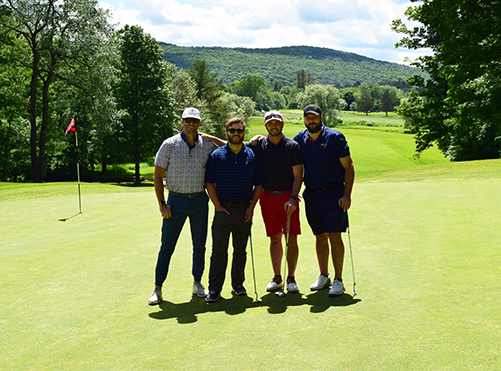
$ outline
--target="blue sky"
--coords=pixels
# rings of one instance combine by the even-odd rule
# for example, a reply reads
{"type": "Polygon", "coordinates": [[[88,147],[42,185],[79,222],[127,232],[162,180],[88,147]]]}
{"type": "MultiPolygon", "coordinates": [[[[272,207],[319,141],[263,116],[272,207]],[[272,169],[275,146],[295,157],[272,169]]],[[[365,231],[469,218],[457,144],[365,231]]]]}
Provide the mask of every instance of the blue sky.
{"type": "MultiPolygon", "coordinates": [[[[323,47],[359,54],[380,60],[403,63],[406,57],[412,60],[420,55],[429,54],[425,51],[411,51],[401,48],[395,49],[394,44],[403,36],[392,32],[391,27],[392,20],[400,18],[405,20],[404,11],[413,4],[408,0],[212,0],[101,0],[99,5],[112,11],[112,20],[119,27],[127,24],[140,26],[157,40],[182,46],[211,46],[261,48],[303,45],[323,47]]],[[[407,20],[408,26],[414,26],[407,20]]]]}

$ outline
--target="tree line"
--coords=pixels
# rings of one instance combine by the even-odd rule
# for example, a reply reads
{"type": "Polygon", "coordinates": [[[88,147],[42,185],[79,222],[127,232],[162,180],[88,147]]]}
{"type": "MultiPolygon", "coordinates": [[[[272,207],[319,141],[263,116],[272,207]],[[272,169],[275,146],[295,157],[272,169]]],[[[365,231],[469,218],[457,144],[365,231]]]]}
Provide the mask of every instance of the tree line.
{"type": "Polygon", "coordinates": [[[338,125],[336,111],[343,110],[366,112],[396,110],[405,117],[407,129],[415,134],[418,153],[435,144],[453,160],[500,157],[500,78],[499,20],[495,7],[471,0],[467,2],[475,12],[472,23],[492,18],[495,26],[489,31],[463,26],[458,20],[462,10],[453,0],[447,1],[449,8],[442,8],[433,1],[409,9],[407,16],[428,26],[425,30],[407,29],[401,20],[394,21],[394,31],[409,34],[399,44],[411,48],[434,46],[435,57],[422,57],[413,63],[428,72],[430,79],[418,74],[409,80],[418,90],[398,81],[378,83],[363,82],[344,87],[317,83],[312,72],[302,69],[295,72],[296,80],[292,83],[265,79],[257,74],[248,74],[229,84],[202,59],[197,59],[186,69],[164,61],[165,53],[157,41],[138,26],[125,26],[118,31],[111,25],[109,12],[102,10],[94,0],[0,0],[0,181],[41,181],[47,180],[76,179],[71,172],[77,160],[81,163],[83,179],[92,180],[99,170],[105,173],[111,164],[134,163],[136,184],[140,182],[140,163],[150,160],[164,139],[180,130],[179,115],[186,106],[195,106],[201,110],[203,118],[201,130],[221,137],[224,132],[224,122],[231,116],[248,117],[270,109],[297,109],[314,102],[322,107],[327,125],[338,125]],[[74,135],[63,136],[65,129],[72,118],[76,119],[79,147],[74,135]],[[439,10],[450,16],[453,31],[436,16],[439,10]]]}

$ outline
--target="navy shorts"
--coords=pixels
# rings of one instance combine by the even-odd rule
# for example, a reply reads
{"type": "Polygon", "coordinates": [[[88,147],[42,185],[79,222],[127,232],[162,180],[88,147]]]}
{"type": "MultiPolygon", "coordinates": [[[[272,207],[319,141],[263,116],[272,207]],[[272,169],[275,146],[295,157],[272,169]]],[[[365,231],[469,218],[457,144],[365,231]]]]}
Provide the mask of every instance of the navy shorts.
{"type": "Polygon", "coordinates": [[[346,218],[344,210],[338,204],[339,199],[343,196],[344,190],[344,186],[321,191],[306,188],[303,194],[305,205],[305,209],[308,222],[315,236],[324,233],[337,233],[346,232],[346,218]]]}

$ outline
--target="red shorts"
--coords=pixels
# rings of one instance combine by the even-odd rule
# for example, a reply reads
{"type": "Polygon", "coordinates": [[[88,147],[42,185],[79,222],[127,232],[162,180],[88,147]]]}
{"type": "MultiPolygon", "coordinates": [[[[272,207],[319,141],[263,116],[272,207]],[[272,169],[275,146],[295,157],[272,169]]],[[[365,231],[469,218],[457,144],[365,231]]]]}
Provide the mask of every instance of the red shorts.
{"type": "MultiPolygon", "coordinates": [[[[287,214],[284,207],[285,203],[290,199],[291,191],[280,195],[275,195],[263,192],[260,198],[260,205],[261,211],[265,225],[266,231],[268,237],[281,233],[286,234],[287,214]]],[[[299,207],[291,214],[290,225],[290,234],[295,235],[301,234],[299,212],[299,207]]]]}

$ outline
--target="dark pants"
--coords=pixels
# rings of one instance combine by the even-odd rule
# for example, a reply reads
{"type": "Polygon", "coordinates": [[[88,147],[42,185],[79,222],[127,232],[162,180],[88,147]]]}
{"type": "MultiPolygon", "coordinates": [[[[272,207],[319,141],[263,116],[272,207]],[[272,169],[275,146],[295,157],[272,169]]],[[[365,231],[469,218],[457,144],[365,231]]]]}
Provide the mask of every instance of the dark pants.
{"type": "Polygon", "coordinates": [[[214,217],[212,227],[212,236],[213,240],[212,253],[210,261],[209,282],[209,290],[220,293],[224,283],[228,261],[228,249],[230,234],[232,235],[233,249],[232,265],[231,270],[232,287],[234,288],[242,285],[245,280],[246,248],[251,226],[251,222],[245,222],[245,212],[247,207],[235,209],[231,208],[227,208],[231,215],[221,211],[216,211],[214,217]]]}
{"type": "Polygon", "coordinates": [[[204,270],[205,256],[205,246],[207,234],[208,214],[208,195],[204,192],[197,196],[192,198],[184,196],[173,195],[169,195],[167,203],[171,206],[172,215],[169,219],[163,218],[161,245],[157,260],[155,285],[162,286],[167,276],[171,258],[174,252],[177,242],[187,218],[190,220],[190,225],[193,249],[193,254],[192,273],[195,281],[200,281],[204,270]]]}

